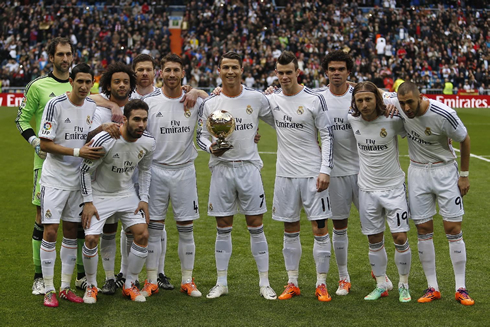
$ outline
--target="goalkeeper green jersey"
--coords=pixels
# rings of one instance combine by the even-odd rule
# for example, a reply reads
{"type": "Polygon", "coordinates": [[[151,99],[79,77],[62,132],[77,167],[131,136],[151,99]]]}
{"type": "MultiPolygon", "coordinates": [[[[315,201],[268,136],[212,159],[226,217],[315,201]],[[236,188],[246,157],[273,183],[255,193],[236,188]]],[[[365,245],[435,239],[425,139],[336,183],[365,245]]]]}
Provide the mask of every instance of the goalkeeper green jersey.
{"type": "MultiPolygon", "coordinates": [[[[61,80],[57,78],[50,72],[49,74],[40,77],[32,81],[26,86],[22,103],[19,108],[15,122],[19,131],[28,142],[32,136],[36,136],[39,130],[44,108],[47,102],[51,99],[72,90],[69,80],[61,80]],[[31,121],[34,116],[35,123],[34,130],[31,125],[31,121]]],[[[34,170],[42,168],[43,160],[34,153],[34,170]]]]}

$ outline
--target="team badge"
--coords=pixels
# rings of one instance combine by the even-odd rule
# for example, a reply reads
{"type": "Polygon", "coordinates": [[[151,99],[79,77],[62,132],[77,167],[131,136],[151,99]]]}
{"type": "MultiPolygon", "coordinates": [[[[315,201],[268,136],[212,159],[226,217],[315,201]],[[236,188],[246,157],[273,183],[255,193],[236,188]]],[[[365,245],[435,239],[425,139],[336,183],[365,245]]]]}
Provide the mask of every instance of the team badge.
{"type": "Polygon", "coordinates": [[[25,108],[27,100],[28,99],[24,96],[21,104],[20,107],[21,110],[25,108]]]}
{"type": "Polygon", "coordinates": [[[272,209],[272,214],[275,214],[276,210],[275,205],[272,209]]]}
{"type": "Polygon", "coordinates": [[[200,119],[198,121],[198,126],[201,127],[203,126],[203,121],[204,120],[200,119]]]}
{"type": "Polygon", "coordinates": [[[139,154],[138,155],[138,159],[142,159],[144,155],[145,154],[143,150],[140,150],[139,154]]]}
{"type": "Polygon", "coordinates": [[[187,118],[191,117],[191,111],[189,110],[184,110],[184,116],[187,118]]]}
{"type": "Polygon", "coordinates": [[[430,136],[432,133],[430,128],[428,127],[427,127],[424,132],[427,136],[430,136]]]}
{"type": "Polygon", "coordinates": [[[45,122],[43,126],[44,129],[46,130],[50,130],[52,128],[52,124],[49,122],[45,122]]]}
{"type": "Polygon", "coordinates": [[[388,134],[385,128],[382,128],[380,132],[380,136],[383,138],[385,138],[387,135],[388,134]]]}
{"type": "Polygon", "coordinates": [[[213,211],[213,207],[212,203],[209,203],[209,210],[212,211],[213,211]]]}
{"type": "Polygon", "coordinates": [[[49,209],[45,212],[45,217],[47,218],[51,218],[52,216],[52,215],[49,209]]]}
{"type": "Polygon", "coordinates": [[[35,196],[36,198],[36,199],[40,200],[41,199],[41,195],[40,192],[37,192],[35,196]]]}
{"type": "Polygon", "coordinates": [[[304,113],[304,109],[303,106],[299,106],[297,110],[297,114],[300,115],[302,115],[304,113]]]}
{"type": "Polygon", "coordinates": [[[87,124],[89,124],[89,126],[92,122],[91,118],[88,114],[86,120],[87,124]]]}
{"type": "Polygon", "coordinates": [[[248,115],[249,113],[249,115],[253,113],[253,110],[251,106],[249,105],[247,105],[246,111],[248,115]]]}

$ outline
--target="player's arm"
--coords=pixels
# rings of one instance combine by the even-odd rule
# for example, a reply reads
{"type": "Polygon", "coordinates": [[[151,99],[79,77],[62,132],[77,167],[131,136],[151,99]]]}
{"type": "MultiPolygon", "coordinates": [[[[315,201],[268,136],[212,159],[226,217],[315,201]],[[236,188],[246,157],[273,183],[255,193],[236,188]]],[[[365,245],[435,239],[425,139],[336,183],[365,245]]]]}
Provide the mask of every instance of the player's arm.
{"type": "Polygon", "coordinates": [[[319,132],[321,141],[321,151],[322,161],[319,175],[317,179],[317,191],[320,192],[328,188],[330,181],[330,174],[333,167],[333,133],[331,129],[331,124],[327,114],[327,109],[326,104],[324,98],[320,95],[318,98],[319,104],[318,102],[317,111],[314,116],[315,118],[315,125],[319,132]]]}
{"type": "Polygon", "coordinates": [[[119,124],[110,122],[111,123],[103,123],[93,130],[91,130],[88,134],[87,138],[87,142],[88,142],[96,135],[103,131],[109,133],[112,138],[119,138],[121,134],[120,133],[119,124]]]}
{"type": "Polygon", "coordinates": [[[135,214],[141,211],[144,215],[147,223],[149,223],[149,219],[150,219],[148,206],[149,194],[149,190],[151,178],[151,166],[153,155],[156,145],[154,139],[153,142],[152,149],[145,154],[138,164],[139,175],[138,177],[139,189],[139,193],[140,201],[134,213],[135,214]]]}
{"type": "Polygon", "coordinates": [[[264,94],[262,94],[262,105],[259,112],[259,118],[270,126],[275,129],[274,118],[271,108],[271,106],[268,97],[264,94]]]}
{"type": "Polygon", "coordinates": [[[212,154],[211,145],[213,144],[210,140],[211,136],[207,129],[206,124],[208,117],[206,107],[204,101],[199,108],[198,123],[196,137],[196,141],[198,145],[202,150],[212,154]]]}
{"type": "Polygon", "coordinates": [[[15,121],[17,128],[21,134],[25,139],[34,149],[37,155],[42,159],[46,159],[46,153],[40,149],[40,141],[30,123],[32,118],[35,114],[39,107],[39,99],[37,95],[37,88],[35,84],[32,84],[27,86],[22,103],[19,107],[17,115],[15,121]]]}
{"type": "Polygon", "coordinates": [[[458,186],[460,190],[462,197],[468,193],[470,186],[469,175],[470,147],[470,138],[468,134],[467,134],[464,140],[460,144],[460,157],[461,155],[460,164],[460,176],[458,182],[458,186]]]}
{"type": "Polygon", "coordinates": [[[196,103],[198,98],[204,99],[208,97],[209,95],[204,90],[194,89],[192,88],[186,92],[180,102],[183,102],[184,106],[185,109],[189,109],[194,107],[196,103]]]}
{"type": "Polygon", "coordinates": [[[123,115],[119,106],[115,103],[107,99],[106,99],[99,94],[95,94],[93,95],[89,95],[89,96],[97,105],[98,106],[106,108],[111,111],[112,115],[112,121],[119,123],[123,123],[123,115]]]}
{"type": "Polygon", "coordinates": [[[67,156],[81,157],[85,159],[95,160],[101,158],[104,154],[103,147],[91,147],[93,140],[86,144],[81,148],[73,148],[65,147],[56,143],[49,139],[41,138],[40,141],[40,147],[42,151],[49,153],[67,156]]]}

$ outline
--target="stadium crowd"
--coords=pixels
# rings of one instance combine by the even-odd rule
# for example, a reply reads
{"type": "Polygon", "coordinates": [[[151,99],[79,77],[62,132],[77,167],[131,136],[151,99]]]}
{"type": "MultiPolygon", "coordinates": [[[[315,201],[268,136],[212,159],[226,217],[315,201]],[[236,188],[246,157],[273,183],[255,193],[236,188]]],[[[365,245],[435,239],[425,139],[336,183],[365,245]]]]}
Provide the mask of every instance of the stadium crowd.
{"type": "MultiPolygon", "coordinates": [[[[454,91],[473,89],[485,94],[490,82],[490,19],[488,15],[489,5],[484,1],[472,1],[472,6],[465,6],[465,1],[411,1],[411,6],[406,6],[406,1],[384,0],[367,1],[361,0],[348,2],[311,0],[302,2],[286,1],[219,0],[193,1],[186,2],[182,28],[182,51],[185,62],[186,77],[183,83],[202,88],[210,88],[220,85],[217,62],[220,55],[230,50],[238,51],[243,57],[244,81],[247,86],[262,89],[277,82],[274,70],[276,60],[283,51],[289,50],[296,54],[301,69],[300,82],[310,87],[319,87],[328,84],[319,63],[325,54],[336,49],[342,49],[356,58],[351,80],[359,82],[368,80],[383,88],[392,89],[397,79],[414,81],[421,89],[443,89],[451,85],[454,91]]],[[[158,60],[170,51],[169,13],[164,1],[107,1],[98,3],[73,0],[67,2],[26,0],[0,2],[0,54],[2,86],[24,86],[33,79],[50,71],[46,44],[56,36],[68,37],[76,46],[75,63],[86,62],[94,68],[96,76],[100,76],[108,64],[120,61],[130,63],[138,53],[147,53],[158,60]]]]}

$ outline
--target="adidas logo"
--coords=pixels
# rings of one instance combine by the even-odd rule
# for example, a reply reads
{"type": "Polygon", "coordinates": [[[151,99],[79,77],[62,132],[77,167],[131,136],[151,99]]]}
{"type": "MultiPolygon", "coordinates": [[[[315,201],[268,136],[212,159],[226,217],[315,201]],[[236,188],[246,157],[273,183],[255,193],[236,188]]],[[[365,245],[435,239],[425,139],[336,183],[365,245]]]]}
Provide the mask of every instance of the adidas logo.
{"type": "Polygon", "coordinates": [[[69,118],[68,118],[63,122],[67,123],[71,123],[71,122],[69,118]]]}
{"type": "Polygon", "coordinates": [[[56,96],[53,91],[49,96],[50,97],[56,97],[56,96]]]}
{"type": "Polygon", "coordinates": [[[357,135],[361,135],[360,131],[358,130],[356,130],[355,134],[357,135]]]}
{"type": "Polygon", "coordinates": [[[114,154],[112,158],[120,158],[118,153],[116,153],[115,156],[114,154]]]}
{"type": "Polygon", "coordinates": [[[157,117],[163,117],[163,114],[160,112],[158,112],[156,116],[157,117]]]}

